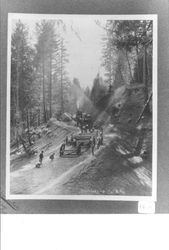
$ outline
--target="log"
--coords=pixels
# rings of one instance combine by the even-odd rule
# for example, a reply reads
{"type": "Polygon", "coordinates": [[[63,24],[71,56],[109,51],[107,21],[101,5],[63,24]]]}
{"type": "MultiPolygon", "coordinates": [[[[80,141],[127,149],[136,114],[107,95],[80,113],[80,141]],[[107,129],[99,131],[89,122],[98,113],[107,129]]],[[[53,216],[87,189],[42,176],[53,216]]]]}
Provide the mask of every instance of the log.
{"type": "Polygon", "coordinates": [[[148,105],[152,97],[152,93],[151,93],[148,99],[143,108],[139,117],[136,122],[136,124],[139,122],[143,115],[146,109],[146,108],[148,105]]]}

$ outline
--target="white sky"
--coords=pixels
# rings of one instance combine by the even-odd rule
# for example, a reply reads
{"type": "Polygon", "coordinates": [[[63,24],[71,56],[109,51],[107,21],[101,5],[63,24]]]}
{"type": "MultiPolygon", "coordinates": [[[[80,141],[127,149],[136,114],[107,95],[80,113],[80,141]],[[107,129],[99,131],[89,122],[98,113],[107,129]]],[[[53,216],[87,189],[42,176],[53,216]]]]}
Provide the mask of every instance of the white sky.
{"type": "Polygon", "coordinates": [[[104,30],[97,25],[94,20],[91,20],[86,18],[76,22],[75,20],[72,22],[73,26],[79,33],[81,40],[79,40],[77,36],[71,32],[68,32],[67,36],[65,37],[67,41],[69,57],[68,71],[71,78],[76,77],[79,79],[82,87],[92,86],[94,78],[95,78],[98,72],[102,73],[103,69],[101,68],[102,46],[102,38],[104,34],[104,30]]]}
{"type": "MultiPolygon", "coordinates": [[[[104,74],[104,70],[101,66],[102,48],[102,38],[105,34],[105,30],[97,25],[94,19],[87,16],[83,16],[83,18],[78,18],[78,16],[74,16],[62,19],[66,26],[66,32],[61,31],[64,36],[65,40],[65,44],[69,55],[68,60],[69,58],[69,62],[67,65],[67,69],[69,76],[70,80],[72,81],[74,77],[78,78],[82,87],[84,88],[88,86],[91,87],[93,83],[93,81],[96,76],[98,72],[103,76],[104,74]],[[71,27],[77,32],[80,37],[80,40],[73,31],[71,27]]],[[[31,18],[29,14],[29,18],[19,18],[22,22],[28,26],[30,35],[33,42],[35,39],[35,23],[41,19],[31,18]]],[[[105,20],[100,21],[98,17],[99,22],[103,25],[105,24],[105,20]]],[[[14,24],[16,23],[16,19],[13,23],[14,24]]]]}

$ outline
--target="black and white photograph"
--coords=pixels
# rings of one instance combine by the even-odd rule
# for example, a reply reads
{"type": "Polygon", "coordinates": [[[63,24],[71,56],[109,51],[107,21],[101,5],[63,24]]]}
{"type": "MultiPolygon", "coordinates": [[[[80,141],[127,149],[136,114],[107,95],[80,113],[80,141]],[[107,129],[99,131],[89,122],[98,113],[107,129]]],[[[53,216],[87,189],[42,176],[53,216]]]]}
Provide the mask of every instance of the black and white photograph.
{"type": "Polygon", "coordinates": [[[6,196],[10,199],[47,199],[106,200],[155,201],[157,189],[157,15],[89,15],[23,14],[9,13],[8,18],[7,106],[7,123],[6,130],[7,134],[6,161],[6,196]]]}

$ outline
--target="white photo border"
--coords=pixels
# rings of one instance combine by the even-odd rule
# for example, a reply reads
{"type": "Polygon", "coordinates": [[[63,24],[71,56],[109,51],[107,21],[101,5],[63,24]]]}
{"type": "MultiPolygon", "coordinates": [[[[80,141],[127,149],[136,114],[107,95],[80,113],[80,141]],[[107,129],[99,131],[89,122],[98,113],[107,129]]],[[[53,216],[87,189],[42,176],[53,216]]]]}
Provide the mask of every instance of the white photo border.
{"type": "Polygon", "coordinates": [[[157,201],[157,120],[158,116],[157,109],[158,100],[157,95],[157,57],[157,31],[158,14],[143,15],[145,14],[123,15],[95,15],[57,14],[51,14],[13,13],[8,13],[8,26],[7,49],[7,92],[6,115],[6,199],[15,200],[89,200],[124,201],[157,201]],[[152,83],[153,87],[153,96],[152,100],[153,106],[153,112],[152,127],[153,131],[152,150],[152,196],[136,196],[114,195],[23,195],[16,195],[10,194],[10,96],[11,62],[11,44],[12,24],[12,20],[16,18],[32,19],[36,20],[45,19],[65,19],[69,20],[71,17],[79,19],[80,18],[87,18],[96,19],[100,17],[104,20],[152,20],[153,22],[153,71],[153,79],[152,83]]]}

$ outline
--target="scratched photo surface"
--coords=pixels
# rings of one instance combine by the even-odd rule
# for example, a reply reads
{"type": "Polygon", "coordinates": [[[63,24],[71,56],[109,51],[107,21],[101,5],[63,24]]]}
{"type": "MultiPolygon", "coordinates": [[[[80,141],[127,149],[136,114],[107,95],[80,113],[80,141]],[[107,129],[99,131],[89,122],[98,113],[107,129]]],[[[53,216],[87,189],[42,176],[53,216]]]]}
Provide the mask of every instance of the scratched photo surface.
{"type": "Polygon", "coordinates": [[[153,15],[145,16],[118,16],[56,15],[10,14],[9,18],[8,31],[8,76],[7,143],[7,197],[18,199],[65,199],[92,199],[123,200],[156,199],[156,97],[157,91],[156,66],[156,20],[153,15]]]}

